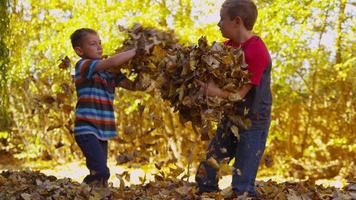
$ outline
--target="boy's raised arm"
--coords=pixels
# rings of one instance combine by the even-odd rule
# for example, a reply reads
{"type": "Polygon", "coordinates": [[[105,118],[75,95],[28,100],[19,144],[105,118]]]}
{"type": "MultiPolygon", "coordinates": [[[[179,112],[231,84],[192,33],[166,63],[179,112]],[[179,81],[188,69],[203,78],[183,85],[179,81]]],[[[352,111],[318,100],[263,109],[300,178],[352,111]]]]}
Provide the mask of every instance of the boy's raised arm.
{"type": "Polygon", "coordinates": [[[121,53],[116,54],[113,56],[103,60],[98,61],[98,62],[94,70],[95,71],[101,71],[107,69],[111,67],[117,67],[123,64],[124,64],[134,57],[136,54],[136,49],[132,49],[121,53]]]}

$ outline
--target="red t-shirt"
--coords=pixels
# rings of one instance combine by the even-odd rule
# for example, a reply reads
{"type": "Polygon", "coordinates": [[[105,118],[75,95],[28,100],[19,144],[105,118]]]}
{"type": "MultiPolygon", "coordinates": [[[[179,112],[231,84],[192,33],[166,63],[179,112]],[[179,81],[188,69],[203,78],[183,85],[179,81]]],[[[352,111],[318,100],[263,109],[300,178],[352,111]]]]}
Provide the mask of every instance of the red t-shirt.
{"type": "Polygon", "coordinates": [[[269,54],[267,49],[263,41],[257,36],[253,36],[243,43],[239,44],[234,43],[232,40],[225,41],[224,44],[225,45],[231,46],[237,48],[242,47],[245,57],[245,61],[248,66],[248,71],[252,74],[251,79],[251,83],[257,87],[260,83],[261,78],[265,69],[268,67],[269,63],[269,54]]]}

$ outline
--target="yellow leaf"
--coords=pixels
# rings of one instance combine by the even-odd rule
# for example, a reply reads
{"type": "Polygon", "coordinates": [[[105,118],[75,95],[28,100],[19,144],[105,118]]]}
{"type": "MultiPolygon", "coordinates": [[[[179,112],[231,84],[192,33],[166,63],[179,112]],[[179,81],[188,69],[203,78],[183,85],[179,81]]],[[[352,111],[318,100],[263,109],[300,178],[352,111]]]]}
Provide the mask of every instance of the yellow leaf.
{"type": "Polygon", "coordinates": [[[237,126],[233,125],[230,127],[230,128],[235,137],[239,140],[240,136],[239,135],[239,131],[237,126]]]}

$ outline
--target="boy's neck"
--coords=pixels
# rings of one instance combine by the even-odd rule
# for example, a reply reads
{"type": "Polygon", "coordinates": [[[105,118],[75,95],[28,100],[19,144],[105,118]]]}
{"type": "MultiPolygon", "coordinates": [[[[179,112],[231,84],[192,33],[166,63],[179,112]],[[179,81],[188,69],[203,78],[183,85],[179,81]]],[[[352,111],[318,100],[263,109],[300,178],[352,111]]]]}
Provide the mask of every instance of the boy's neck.
{"type": "Polygon", "coordinates": [[[251,32],[253,31],[249,31],[245,30],[247,31],[243,31],[239,34],[238,35],[238,36],[232,39],[234,43],[239,44],[241,44],[245,42],[253,36],[255,35],[251,32]]]}

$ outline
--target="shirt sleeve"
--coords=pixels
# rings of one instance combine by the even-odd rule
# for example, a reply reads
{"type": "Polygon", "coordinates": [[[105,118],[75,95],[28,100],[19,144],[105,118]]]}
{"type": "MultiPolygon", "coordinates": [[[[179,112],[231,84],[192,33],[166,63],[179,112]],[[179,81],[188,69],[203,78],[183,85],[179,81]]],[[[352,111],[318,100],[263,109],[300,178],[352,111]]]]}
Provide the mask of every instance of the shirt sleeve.
{"type": "Polygon", "coordinates": [[[99,60],[96,60],[84,59],[80,61],[77,64],[75,71],[76,77],[80,76],[82,78],[89,79],[93,76],[94,72],[94,70],[99,60]]]}
{"type": "Polygon", "coordinates": [[[269,55],[266,48],[265,49],[264,45],[258,44],[254,44],[254,47],[250,48],[245,50],[245,59],[246,63],[248,66],[248,71],[252,74],[251,79],[251,83],[256,86],[260,85],[260,81],[264,71],[267,67],[269,63],[269,55]]]}

